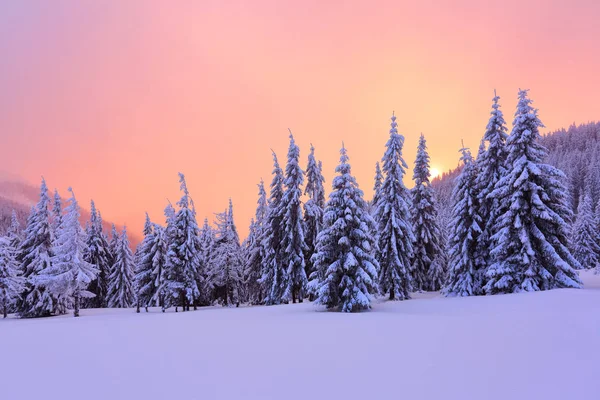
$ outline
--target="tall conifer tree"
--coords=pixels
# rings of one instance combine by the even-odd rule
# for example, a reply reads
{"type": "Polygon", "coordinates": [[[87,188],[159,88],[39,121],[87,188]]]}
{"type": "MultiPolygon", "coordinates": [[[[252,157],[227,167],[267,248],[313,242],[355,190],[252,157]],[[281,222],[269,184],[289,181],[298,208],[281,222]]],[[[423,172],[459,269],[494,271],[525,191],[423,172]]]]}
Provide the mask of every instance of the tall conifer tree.
{"type": "Polygon", "coordinates": [[[107,307],[108,303],[107,297],[108,287],[108,278],[111,271],[112,261],[108,242],[103,232],[102,219],[92,199],[90,207],[90,220],[86,230],[86,245],[84,257],[86,261],[95,266],[98,270],[96,277],[89,286],[88,290],[96,296],[90,299],[85,303],[90,307],[107,307]]]}
{"type": "Polygon", "coordinates": [[[285,188],[281,203],[282,225],[281,229],[283,233],[281,244],[281,256],[282,267],[288,270],[282,275],[288,279],[281,282],[283,291],[281,300],[285,302],[292,300],[295,304],[296,300],[302,302],[306,294],[308,280],[306,275],[304,253],[307,249],[305,241],[301,200],[302,192],[301,187],[304,181],[304,174],[299,164],[299,149],[294,140],[292,133],[289,133],[290,142],[284,183],[285,188]]]}
{"type": "MultiPolygon", "coordinates": [[[[505,173],[507,129],[505,121],[499,103],[500,97],[494,92],[491,115],[487,125],[483,140],[487,145],[479,154],[476,161],[478,171],[476,181],[478,192],[478,212],[482,221],[482,232],[478,239],[478,256],[481,257],[482,268],[487,269],[492,262],[490,251],[493,247],[492,235],[499,208],[499,198],[489,196],[493,191],[497,183],[505,173]]],[[[482,286],[485,285],[485,275],[482,279],[482,286]]],[[[479,294],[482,290],[478,289],[479,294]]]]}
{"type": "Polygon", "coordinates": [[[591,194],[587,191],[581,200],[580,199],[575,221],[572,227],[572,231],[571,240],[573,255],[583,269],[588,269],[595,268],[600,262],[600,245],[598,242],[598,232],[596,231],[595,222],[593,211],[591,194]]]}
{"type": "MultiPolygon", "coordinates": [[[[382,160],[385,178],[382,184],[380,192],[381,196],[378,201],[376,219],[379,227],[378,260],[381,268],[379,272],[379,283],[382,294],[389,293],[389,300],[402,300],[411,298],[409,293],[413,286],[413,281],[411,259],[413,255],[413,247],[414,237],[411,225],[409,208],[406,200],[408,196],[403,180],[407,166],[402,156],[404,137],[398,133],[395,114],[391,120],[390,137],[386,145],[386,151],[382,160]]],[[[417,275],[415,270],[415,288],[420,289],[424,276],[417,275]]]]}
{"type": "Polygon", "coordinates": [[[491,294],[512,292],[546,290],[558,287],[580,288],[581,283],[575,269],[580,268],[579,264],[568,249],[568,228],[567,221],[571,218],[566,189],[562,182],[564,175],[561,171],[542,162],[547,152],[539,143],[540,135],[539,128],[543,126],[525,90],[520,90],[518,103],[511,134],[508,138],[506,146],[508,154],[506,164],[507,170],[488,197],[498,199],[499,213],[492,238],[495,244],[491,252],[494,262],[488,269],[486,291],[491,294]]]}
{"type": "Polygon", "coordinates": [[[305,173],[307,182],[304,193],[309,198],[304,205],[304,220],[306,249],[304,254],[306,268],[305,269],[307,278],[312,272],[313,267],[310,259],[315,250],[317,236],[322,227],[323,212],[325,204],[324,179],[321,168],[321,162],[317,163],[314,154],[314,148],[311,144],[311,151],[309,155],[307,168],[305,173]]]}
{"type": "Polygon", "coordinates": [[[18,265],[15,258],[17,249],[12,244],[8,237],[0,237],[0,309],[4,318],[6,318],[9,311],[14,307],[22,292],[24,283],[23,278],[19,276],[18,265]]]}
{"type": "Polygon", "coordinates": [[[481,221],[478,210],[476,179],[477,168],[469,150],[463,146],[461,150],[462,156],[463,168],[457,180],[453,193],[453,205],[449,246],[450,263],[446,285],[443,290],[443,294],[450,297],[460,297],[477,295],[478,285],[477,279],[479,275],[476,262],[477,254],[477,239],[481,232],[481,221]]]}
{"type": "Polygon", "coordinates": [[[378,266],[377,259],[373,256],[374,240],[370,232],[375,229],[373,220],[367,211],[367,205],[355,179],[352,175],[346,149],[342,146],[340,163],[336,169],[338,175],[334,178],[332,191],[327,202],[324,215],[324,226],[318,237],[316,252],[313,256],[314,268],[310,284],[317,296],[315,302],[331,309],[338,309],[343,312],[352,312],[369,309],[371,297],[377,290],[376,285],[378,266]]]}
{"type": "Polygon", "coordinates": [[[433,262],[439,255],[441,251],[440,244],[441,231],[437,223],[437,211],[435,205],[434,193],[430,183],[429,157],[427,150],[425,137],[421,134],[419,142],[413,175],[415,185],[412,191],[412,213],[411,217],[415,240],[414,245],[413,268],[415,275],[421,277],[421,285],[417,289],[426,290],[438,290],[436,282],[430,282],[428,277],[437,280],[440,273],[439,268],[442,264],[433,262]]]}
{"type": "Polygon", "coordinates": [[[168,305],[181,306],[184,311],[189,310],[190,305],[195,305],[200,296],[200,292],[197,281],[200,269],[200,254],[199,229],[191,202],[184,175],[180,173],[180,188],[183,193],[182,197],[178,203],[179,209],[176,213],[170,228],[173,235],[169,240],[168,262],[169,266],[165,282],[168,297],[165,300],[168,305]]]}
{"type": "Polygon", "coordinates": [[[91,297],[95,295],[87,290],[90,283],[95,279],[98,272],[96,266],[84,260],[85,240],[85,233],[80,224],[80,209],[73,190],[69,188],[70,196],[65,214],[61,219],[56,234],[56,238],[52,250],[53,254],[51,266],[42,271],[37,278],[53,295],[61,306],[60,313],[67,312],[62,307],[68,305],[73,307],[74,318],[79,316],[82,299],[91,297]]]}
{"type": "Polygon", "coordinates": [[[115,260],[109,280],[108,299],[108,306],[112,308],[128,308],[134,305],[135,301],[134,278],[134,260],[127,234],[126,226],[124,227],[122,233],[116,236],[115,255],[115,260]]]}
{"type": "Polygon", "coordinates": [[[220,288],[220,300],[226,305],[239,305],[240,301],[243,278],[242,274],[243,264],[238,232],[233,219],[233,206],[230,199],[228,209],[224,212],[217,215],[217,232],[215,242],[212,266],[212,279],[215,286],[220,288]]]}
{"type": "Polygon", "coordinates": [[[269,305],[280,304],[282,301],[283,293],[286,288],[289,277],[287,274],[287,269],[282,267],[281,244],[284,233],[282,230],[282,224],[283,216],[281,204],[283,196],[283,187],[284,177],[276,156],[273,151],[273,157],[274,165],[272,174],[273,178],[270,187],[270,194],[264,234],[262,239],[263,255],[263,269],[261,275],[260,283],[263,287],[263,291],[265,295],[264,304],[269,305]]]}
{"type": "Polygon", "coordinates": [[[18,308],[18,312],[21,317],[41,317],[51,315],[55,310],[55,302],[50,294],[35,278],[51,265],[52,229],[50,223],[50,213],[49,208],[50,200],[46,183],[43,178],[40,190],[40,199],[36,206],[32,208],[24,233],[24,237],[16,260],[21,264],[21,273],[25,280],[24,292],[22,293],[18,308]]]}
{"type": "Polygon", "coordinates": [[[262,244],[265,231],[268,210],[267,197],[262,179],[258,185],[259,192],[255,217],[250,226],[249,236],[246,242],[246,247],[245,268],[244,277],[248,299],[251,304],[261,304],[264,299],[264,293],[260,282],[264,253],[262,244]]]}

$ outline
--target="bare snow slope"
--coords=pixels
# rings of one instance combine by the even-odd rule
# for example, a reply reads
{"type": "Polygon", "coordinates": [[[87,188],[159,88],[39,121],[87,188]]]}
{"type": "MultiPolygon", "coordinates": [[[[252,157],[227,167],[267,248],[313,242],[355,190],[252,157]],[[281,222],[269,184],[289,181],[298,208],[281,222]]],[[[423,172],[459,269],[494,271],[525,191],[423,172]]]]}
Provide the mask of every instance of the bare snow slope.
{"type": "Polygon", "coordinates": [[[109,400],[134,399],[377,399],[600,399],[598,376],[600,369],[600,276],[582,273],[587,289],[472,298],[446,299],[432,294],[418,295],[411,301],[376,304],[371,312],[351,315],[321,311],[311,304],[231,309],[207,308],[185,313],[135,313],[131,310],[83,310],[79,319],[66,316],[34,320],[8,319],[0,322],[0,399],[14,400],[61,399],[109,400]]]}

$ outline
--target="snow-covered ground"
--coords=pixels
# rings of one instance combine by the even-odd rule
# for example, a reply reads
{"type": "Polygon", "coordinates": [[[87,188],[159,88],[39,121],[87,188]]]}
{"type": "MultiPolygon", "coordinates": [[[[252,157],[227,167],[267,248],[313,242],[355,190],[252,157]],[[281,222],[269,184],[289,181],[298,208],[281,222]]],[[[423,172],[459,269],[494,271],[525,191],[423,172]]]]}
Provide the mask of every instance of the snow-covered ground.
{"type": "Polygon", "coordinates": [[[238,308],[206,308],[186,313],[135,313],[131,310],[83,310],[79,319],[68,316],[33,320],[6,319],[0,322],[0,399],[26,400],[217,399],[520,399],[600,399],[600,277],[584,271],[585,289],[458,299],[442,298],[435,294],[419,294],[411,301],[375,304],[372,311],[358,314],[344,314],[321,311],[312,304],[238,308]]]}

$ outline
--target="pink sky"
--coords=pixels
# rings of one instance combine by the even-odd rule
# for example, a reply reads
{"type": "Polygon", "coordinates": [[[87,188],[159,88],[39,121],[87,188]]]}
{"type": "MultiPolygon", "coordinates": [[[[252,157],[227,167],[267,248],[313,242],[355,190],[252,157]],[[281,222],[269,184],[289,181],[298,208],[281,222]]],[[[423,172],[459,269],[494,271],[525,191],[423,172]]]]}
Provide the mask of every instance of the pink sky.
{"type": "Polygon", "coordinates": [[[487,121],[494,88],[499,92],[507,121],[511,123],[518,88],[528,88],[549,130],[600,118],[600,4],[596,1],[475,1],[351,1],[337,2],[313,1],[42,1],[0,2],[0,169],[38,185],[41,174],[65,195],[67,186],[73,186],[82,204],[93,198],[107,220],[129,224],[131,230],[140,231],[145,210],[160,223],[167,199],[178,201],[177,171],[185,173],[201,219],[225,208],[229,197],[233,199],[238,227],[244,235],[256,201],[256,183],[262,178],[269,183],[271,167],[270,147],[275,150],[284,164],[288,145],[287,128],[291,128],[300,147],[303,167],[312,141],[323,164],[329,189],[342,140],[346,143],[357,180],[370,199],[375,162],[381,158],[388,135],[390,114],[395,110],[401,132],[406,136],[404,156],[411,166],[420,132],[426,135],[434,168],[445,170],[456,166],[461,139],[476,151],[487,121]]]}

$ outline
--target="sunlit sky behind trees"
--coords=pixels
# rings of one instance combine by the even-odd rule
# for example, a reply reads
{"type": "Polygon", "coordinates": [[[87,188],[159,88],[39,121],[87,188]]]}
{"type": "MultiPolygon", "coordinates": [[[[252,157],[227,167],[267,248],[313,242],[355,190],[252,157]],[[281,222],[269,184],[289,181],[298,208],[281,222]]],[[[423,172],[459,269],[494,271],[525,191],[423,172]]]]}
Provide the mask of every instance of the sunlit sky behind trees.
{"type": "Polygon", "coordinates": [[[93,197],[105,219],[130,225],[130,229],[140,233],[145,210],[159,223],[168,198],[175,202],[179,197],[177,172],[184,172],[201,220],[225,209],[229,196],[233,199],[236,221],[243,236],[254,210],[259,179],[270,182],[271,147],[285,163],[290,127],[300,147],[304,169],[311,142],[323,163],[327,190],[344,140],[356,177],[370,199],[375,163],[382,157],[393,110],[398,117],[399,132],[405,135],[404,159],[412,166],[420,132],[427,137],[433,168],[444,171],[457,165],[461,138],[475,153],[487,122],[494,88],[498,91],[507,121],[511,123],[519,87],[528,89],[547,131],[598,118],[600,87],[600,4],[596,1],[396,1],[292,2],[270,1],[130,1],[50,1],[0,2],[0,171],[38,185],[41,176],[66,195],[67,186],[73,186],[83,206],[93,197]]]}

